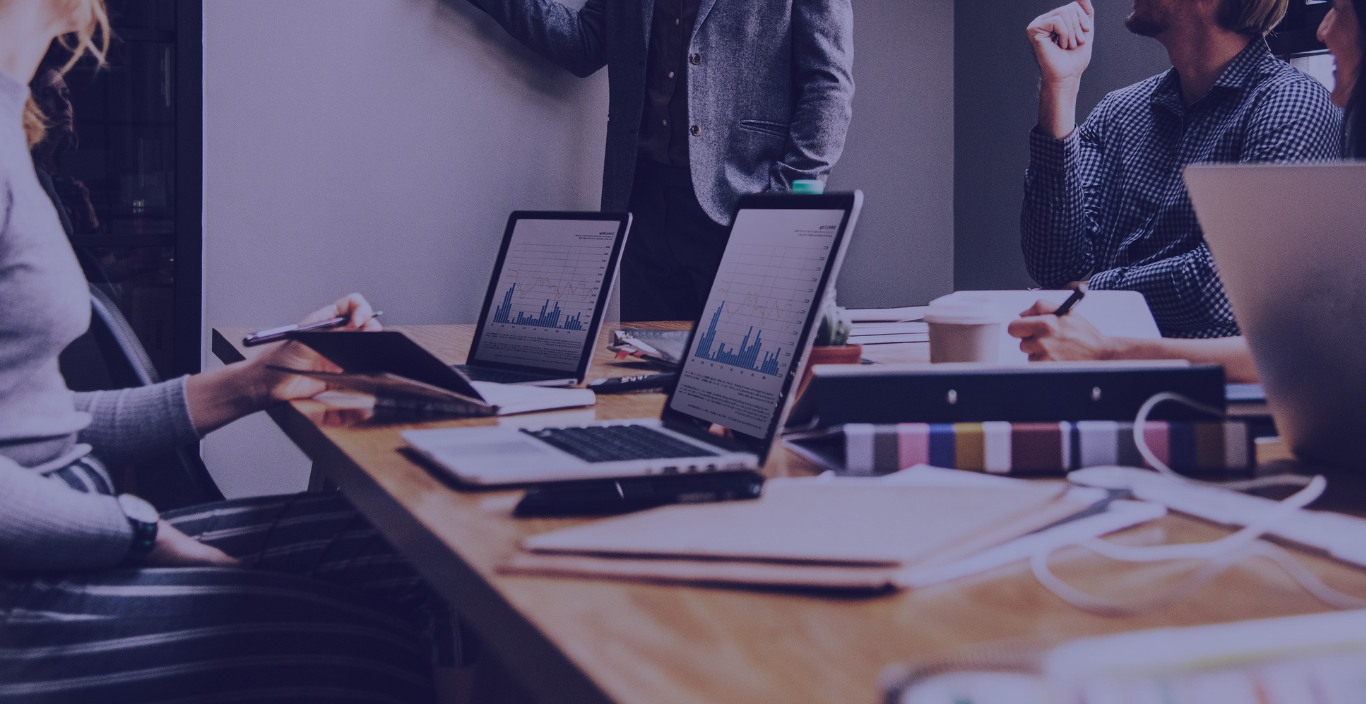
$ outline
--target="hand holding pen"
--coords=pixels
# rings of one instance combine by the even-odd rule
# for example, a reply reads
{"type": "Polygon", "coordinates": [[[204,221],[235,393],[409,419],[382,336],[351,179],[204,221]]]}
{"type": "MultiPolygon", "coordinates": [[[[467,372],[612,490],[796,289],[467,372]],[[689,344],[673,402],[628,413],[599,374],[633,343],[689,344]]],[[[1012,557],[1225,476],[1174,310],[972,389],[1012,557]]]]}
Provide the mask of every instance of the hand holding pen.
{"type": "Polygon", "coordinates": [[[1111,358],[1116,339],[1104,336],[1088,321],[1080,315],[1068,315],[1089,291],[1085,283],[1081,283],[1061,306],[1041,299],[1008,325],[1008,334],[1021,340],[1020,349],[1026,353],[1031,361],[1101,360],[1111,358]]]}
{"type": "MultiPolygon", "coordinates": [[[[194,428],[202,435],[246,415],[282,402],[310,398],[328,389],[327,385],[319,380],[278,370],[282,368],[305,371],[340,371],[337,366],[302,344],[286,343],[261,348],[237,362],[189,376],[186,381],[186,400],[194,428]]],[[[341,319],[341,327],[368,331],[382,329],[369,304],[360,294],[351,294],[315,311],[300,321],[297,328],[341,319]]],[[[282,329],[276,329],[272,337],[256,344],[288,336],[282,329]]],[[[251,337],[264,338],[268,336],[259,334],[251,337]]]]}
{"type": "Polygon", "coordinates": [[[301,322],[258,331],[243,338],[243,345],[248,347],[266,344],[285,339],[292,333],[350,326],[358,330],[375,331],[382,328],[377,319],[382,315],[382,311],[372,312],[369,304],[360,294],[353,294],[334,303],[331,308],[323,308],[309,315],[301,322]],[[327,316],[330,311],[333,315],[327,316]]]}
{"type": "Polygon", "coordinates": [[[1082,301],[1089,291],[1087,283],[1078,281],[1072,294],[1068,297],[1064,303],[1053,312],[1054,316],[1061,317],[1067,315],[1075,305],[1082,301]]]}

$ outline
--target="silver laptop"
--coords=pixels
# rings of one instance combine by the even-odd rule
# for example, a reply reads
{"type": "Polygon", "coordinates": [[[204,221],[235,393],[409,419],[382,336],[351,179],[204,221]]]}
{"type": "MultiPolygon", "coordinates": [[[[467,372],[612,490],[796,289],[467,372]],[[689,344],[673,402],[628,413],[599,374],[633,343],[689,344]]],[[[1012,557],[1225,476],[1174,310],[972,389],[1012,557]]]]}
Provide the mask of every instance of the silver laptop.
{"type": "Polygon", "coordinates": [[[1247,340],[1279,432],[1298,457],[1307,461],[1356,468],[1366,467],[1366,162],[1314,165],[1191,166],[1184,175],[1198,217],[1236,317],[1247,340]]]}
{"type": "Polygon", "coordinates": [[[402,436],[414,450],[466,483],[484,485],[535,483],[578,479],[760,468],[765,461],[789,406],[788,399],[803,368],[822,301],[837,274],[861,208],[862,192],[844,194],[747,196],[742,198],[707,304],[689,339],[679,378],[660,418],[591,423],[572,427],[488,427],[405,431],[402,436]]]}
{"type": "Polygon", "coordinates": [[[515,211],[510,214],[466,364],[454,366],[474,381],[545,386],[566,386],[580,383],[587,375],[631,223],[631,215],[624,213],[515,211]]]}

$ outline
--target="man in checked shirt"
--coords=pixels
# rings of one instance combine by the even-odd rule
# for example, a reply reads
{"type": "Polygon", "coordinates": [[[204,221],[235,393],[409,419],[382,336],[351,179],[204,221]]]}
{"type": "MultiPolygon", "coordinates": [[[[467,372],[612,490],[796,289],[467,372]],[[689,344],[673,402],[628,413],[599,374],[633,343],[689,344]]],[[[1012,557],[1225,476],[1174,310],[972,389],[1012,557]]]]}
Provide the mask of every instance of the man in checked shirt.
{"type": "Polygon", "coordinates": [[[1165,338],[1232,338],[1240,334],[1181,178],[1186,164],[1214,162],[1243,163],[1337,159],[1340,155],[1341,117],[1323,86],[1272,55],[1263,37],[1284,17],[1288,0],[1137,0],[1125,24],[1131,32],[1156,39],[1166,47],[1173,69],[1106,96],[1080,127],[1076,122],[1077,88],[1091,57],[1094,34],[1094,11],[1091,0],[1079,0],[1037,18],[1027,29],[1041,72],[1039,123],[1030,135],[1031,154],[1021,219],[1023,252],[1032,277],[1048,289],[1087,279],[1092,289],[1126,289],[1143,293],[1165,338]]]}

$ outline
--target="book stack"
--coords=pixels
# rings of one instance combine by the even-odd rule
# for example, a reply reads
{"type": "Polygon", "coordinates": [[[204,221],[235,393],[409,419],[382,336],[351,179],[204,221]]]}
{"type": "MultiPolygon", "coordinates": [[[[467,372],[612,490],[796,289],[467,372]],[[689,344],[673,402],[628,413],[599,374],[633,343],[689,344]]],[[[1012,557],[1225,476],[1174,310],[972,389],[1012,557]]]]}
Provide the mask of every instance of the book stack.
{"type": "MultiPolygon", "coordinates": [[[[843,437],[843,470],[854,475],[884,474],[919,464],[1003,474],[1059,474],[1086,467],[1112,465],[1147,466],[1135,443],[1132,422],[1082,421],[1078,422],[1030,423],[993,422],[941,424],[909,423],[881,425],[849,423],[826,432],[827,437],[843,437]]],[[[1239,420],[1203,422],[1155,421],[1146,422],[1143,433],[1147,446],[1159,460],[1178,471],[1206,472],[1247,469],[1255,463],[1254,439],[1246,422],[1239,420]]]]}

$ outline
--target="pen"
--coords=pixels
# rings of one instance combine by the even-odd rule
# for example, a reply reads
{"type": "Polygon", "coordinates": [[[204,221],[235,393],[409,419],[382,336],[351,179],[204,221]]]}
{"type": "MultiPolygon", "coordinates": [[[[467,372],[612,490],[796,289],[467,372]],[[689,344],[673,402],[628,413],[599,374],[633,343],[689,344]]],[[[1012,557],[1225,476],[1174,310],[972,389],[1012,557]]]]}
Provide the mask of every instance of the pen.
{"type": "Polygon", "coordinates": [[[1064,303],[1059,308],[1054,311],[1054,314],[1059,317],[1067,315],[1073,307],[1083,299],[1088,291],[1087,283],[1079,283],[1077,287],[1064,303]]]}
{"type": "MultiPolygon", "coordinates": [[[[258,331],[247,336],[243,340],[243,345],[247,347],[270,343],[284,338],[291,333],[331,328],[340,326],[345,324],[350,320],[350,316],[339,316],[325,320],[306,324],[291,324],[258,331]]],[[[377,318],[382,315],[382,311],[373,312],[372,318],[377,318]]]]}

